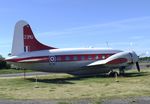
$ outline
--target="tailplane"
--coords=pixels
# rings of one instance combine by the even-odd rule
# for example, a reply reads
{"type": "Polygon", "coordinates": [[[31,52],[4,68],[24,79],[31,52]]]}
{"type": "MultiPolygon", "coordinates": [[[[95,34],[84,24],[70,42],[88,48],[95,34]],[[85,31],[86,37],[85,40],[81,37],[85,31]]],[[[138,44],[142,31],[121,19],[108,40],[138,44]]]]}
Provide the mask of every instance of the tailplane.
{"type": "Polygon", "coordinates": [[[45,45],[39,42],[35,37],[31,29],[30,25],[26,22],[22,20],[18,22],[17,22],[15,26],[13,41],[12,50],[11,54],[12,56],[17,55],[24,52],[29,52],[42,50],[55,49],[56,49],[56,48],[45,45]]]}

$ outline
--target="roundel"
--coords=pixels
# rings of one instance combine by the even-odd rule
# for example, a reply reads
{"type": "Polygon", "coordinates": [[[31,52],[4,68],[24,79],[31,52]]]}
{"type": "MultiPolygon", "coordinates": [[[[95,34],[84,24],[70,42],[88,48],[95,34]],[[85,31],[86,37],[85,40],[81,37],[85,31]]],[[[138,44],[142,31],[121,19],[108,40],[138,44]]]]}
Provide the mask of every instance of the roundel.
{"type": "Polygon", "coordinates": [[[49,59],[50,62],[55,62],[56,61],[56,57],[54,56],[50,56],[49,59]]]}

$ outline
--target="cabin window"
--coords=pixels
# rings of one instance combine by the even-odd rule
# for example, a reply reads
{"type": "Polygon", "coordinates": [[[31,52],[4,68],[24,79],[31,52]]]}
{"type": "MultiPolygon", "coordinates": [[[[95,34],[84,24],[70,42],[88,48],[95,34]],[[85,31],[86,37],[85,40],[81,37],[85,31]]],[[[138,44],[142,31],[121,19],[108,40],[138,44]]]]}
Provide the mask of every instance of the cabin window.
{"type": "Polygon", "coordinates": [[[105,59],[106,58],[105,55],[102,55],[102,59],[105,59]]]}
{"type": "Polygon", "coordinates": [[[67,55],[65,58],[66,61],[69,61],[70,59],[69,55],[68,57],[67,55]]]}
{"type": "Polygon", "coordinates": [[[95,57],[96,60],[100,58],[99,57],[97,54],[95,57]]]}
{"type": "Polygon", "coordinates": [[[85,56],[81,56],[81,60],[85,60],[85,56]]]}
{"type": "Polygon", "coordinates": [[[58,56],[57,59],[59,61],[61,61],[61,56],[58,56]]]}
{"type": "Polygon", "coordinates": [[[92,60],[92,56],[88,56],[88,60],[92,60]]]}
{"type": "Polygon", "coordinates": [[[73,60],[77,61],[75,60],[78,60],[78,58],[79,57],[75,56],[74,55],[73,60]]]}

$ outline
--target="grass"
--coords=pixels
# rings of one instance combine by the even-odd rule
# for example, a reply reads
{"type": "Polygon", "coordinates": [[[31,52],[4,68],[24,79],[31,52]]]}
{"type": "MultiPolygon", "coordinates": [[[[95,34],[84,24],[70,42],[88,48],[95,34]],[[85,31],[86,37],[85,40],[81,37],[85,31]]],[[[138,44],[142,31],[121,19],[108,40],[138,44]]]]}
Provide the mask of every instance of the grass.
{"type": "MultiPolygon", "coordinates": [[[[23,70],[19,69],[21,70],[17,69],[0,69],[0,74],[8,74],[19,73],[23,73],[25,71],[23,70]]],[[[31,70],[24,70],[27,72],[34,72],[31,70]]]]}
{"type": "MultiPolygon", "coordinates": [[[[45,76],[38,76],[38,81],[36,84],[35,80],[35,77],[31,77],[24,80],[24,79],[20,77],[16,78],[0,78],[0,99],[24,99],[22,100],[29,99],[38,99],[45,100],[54,99],[52,100],[59,99],[67,99],[71,100],[76,99],[94,99],[94,101],[98,101],[102,99],[123,98],[129,97],[144,96],[150,96],[150,69],[144,69],[139,73],[135,70],[128,71],[125,77],[118,77],[118,82],[115,81],[115,78],[111,78],[107,76],[102,75],[104,76],[83,77],[76,77],[66,74],[52,74],[45,76]]],[[[59,102],[62,103],[66,103],[64,102],[59,102]]]]}

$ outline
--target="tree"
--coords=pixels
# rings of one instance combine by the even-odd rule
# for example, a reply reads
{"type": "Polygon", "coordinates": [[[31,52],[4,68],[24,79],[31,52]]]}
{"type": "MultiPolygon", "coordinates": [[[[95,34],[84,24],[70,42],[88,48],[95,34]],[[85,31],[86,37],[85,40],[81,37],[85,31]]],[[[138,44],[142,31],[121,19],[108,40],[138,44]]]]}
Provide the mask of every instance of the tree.
{"type": "Polygon", "coordinates": [[[10,65],[8,64],[4,61],[2,60],[6,59],[1,55],[0,56],[0,69],[4,68],[8,69],[6,68],[10,68],[10,65]]]}
{"type": "Polygon", "coordinates": [[[0,56],[0,60],[4,59],[1,54],[0,56]]]}

